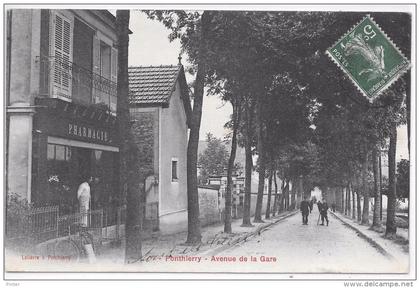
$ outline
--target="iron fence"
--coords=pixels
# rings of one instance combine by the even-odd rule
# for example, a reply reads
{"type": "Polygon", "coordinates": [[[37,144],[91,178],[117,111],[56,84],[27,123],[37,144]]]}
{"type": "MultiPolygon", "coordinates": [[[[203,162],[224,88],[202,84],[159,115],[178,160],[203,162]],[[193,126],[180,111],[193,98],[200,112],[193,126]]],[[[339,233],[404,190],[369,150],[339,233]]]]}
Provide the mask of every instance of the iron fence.
{"type": "Polygon", "coordinates": [[[110,207],[104,208],[103,221],[103,226],[102,236],[105,241],[117,241],[121,239],[125,234],[126,212],[126,206],[119,207],[110,207]]]}
{"type": "Polygon", "coordinates": [[[83,219],[87,217],[87,231],[92,234],[95,242],[102,243],[103,211],[104,210],[101,209],[97,210],[90,210],[87,212],[80,212],[68,215],[59,216],[57,228],[58,232],[58,237],[63,237],[76,234],[79,232],[80,225],[84,222],[83,219]]]}
{"type": "Polygon", "coordinates": [[[24,212],[22,210],[20,214],[8,215],[6,223],[6,237],[9,242],[23,242],[27,244],[41,242],[58,237],[59,206],[48,206],[46,207],[30,208],[24,212]]]}
{"type": "Polygon", "coordinates": [[[29,231],[32,238],[36,243],[42,242],[48,240],[52,238],[58,237],[58,228],[60,216],[59,215],[59,206],[48,206],[46,207],[42,207],[32,208],[29,213],[28,218],[29,227],[30,227],[29,231]]]}
{"type": "MultiPolygon", "coordinates": [[[[31,208],[27,214],[21,216],[26,220],[18,222],[20,225],[12,221],[7,223],[7,239],[13,242],[13,239],[24,239],[27,245],[36,245],[59,238],[77,234],[80,228],[81,223],[85,223],[84,218],[87,217],[87,230],[93,237],[96,244],[101,244],[105,241],[117,241],[121,239],[125,236],[126,213],[126,206],[111,207],[95,210],[90,210],[86,213],[81,212],[60,216],[59,206],[46,206],[48,207],[31,208]]],[[[143,218],[142,231],[159,231],[159,202],[142,204],[143,218]]]]}
{"type": "MultiPolygon", "coordinates": [[[[102,92],[110,96],[117,97],[117,83],[78,65],[62,57],[54,56],[43,56],[39,58],[41,75],[41,88],[40,86],[41,93],[48,94],[50,90],[51,81],[58,82],[66,86],[71,87],[75,91],[82,89],[94,89],[102,92]]],[[[71,97],[70,95],[64,97],[71,97]]]]}

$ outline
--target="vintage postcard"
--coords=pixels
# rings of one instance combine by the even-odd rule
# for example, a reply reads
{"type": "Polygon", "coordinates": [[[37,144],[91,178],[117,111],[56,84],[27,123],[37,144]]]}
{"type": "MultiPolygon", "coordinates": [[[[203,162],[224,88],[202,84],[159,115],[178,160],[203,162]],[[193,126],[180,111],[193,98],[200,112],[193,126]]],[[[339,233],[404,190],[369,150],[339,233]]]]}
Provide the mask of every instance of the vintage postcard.
{"type": "Polygon", "coordinates": [[[258,5],[122,6],[70,6],[4,4],[4,11],[5,170],[4,187],[4,279],[76,279],[75,272],[83,279],[84,273],[97,273],[93,278],[105,279],[115,272],[123,279],[153,279],[156,272],[165,277],[290,279],[400,279],[398,288],[413,285],[416,270],[415,163],[410,153],[415,153],[415,51],[415,5],[258,5]]]}

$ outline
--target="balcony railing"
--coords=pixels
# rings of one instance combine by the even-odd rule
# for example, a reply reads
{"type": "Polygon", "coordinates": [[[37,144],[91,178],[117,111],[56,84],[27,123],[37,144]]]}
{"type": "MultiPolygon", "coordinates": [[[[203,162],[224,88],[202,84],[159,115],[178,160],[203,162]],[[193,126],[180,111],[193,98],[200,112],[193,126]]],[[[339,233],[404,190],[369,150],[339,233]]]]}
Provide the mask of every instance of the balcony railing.
{"type": "Polygon", "coordinates": [[[117,97],[117,83],[78,65],[62,57],[52,56],[40,58],[40,73],[41,81],[40,94],[42,95],[55,97],[57,96],[71,99],[77,97],[91,100],[92,96],[97,97],[103,102],[111,107],[111,97],[117,97]]]}

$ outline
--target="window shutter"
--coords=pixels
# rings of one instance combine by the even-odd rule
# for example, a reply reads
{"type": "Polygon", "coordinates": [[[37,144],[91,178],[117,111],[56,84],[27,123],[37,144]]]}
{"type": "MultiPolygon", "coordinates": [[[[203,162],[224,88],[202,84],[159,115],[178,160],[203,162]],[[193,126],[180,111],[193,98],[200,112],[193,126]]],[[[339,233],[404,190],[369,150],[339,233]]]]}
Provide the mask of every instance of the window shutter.
{"type": "Polygon", "coordinates": [[[53,17],[53,51],[54,61],[53,86],[53,95],[71,98],[72,72],[72,40],[73,26],[71,21],[61,15],[55,14],[53,17]]]}
{"type": "Polygon", "coordinates": [[[117,49],[112,48],[111,53],[111,81],[117,83],[118,64],[118,53],[117,49]]]}
{"type": "Polygon", "coordinates": [[[53,54],[54,58],[54,88],[59,89],[61,89],[61,64],[62,54],[61,50],[62,46],[62,22],[63,22],[61,17],[57,15],[53,15],[55,16],[53,21],[54,33],[53,39],[54,43],[53,46],[54,50],[53,54]]]}
{"type": "Polygon", "coordinates": [[[96,35],[95,35],[93,39],[93,72],[97,74],[100,74],[100,41],[96,35]]]}
{"type": "MultiPolygon", "coordinates": [[[[94,81],[100,74],[100,65],[101,67],[100,59],[100,41],[97,36],[96,34],[93,39],[93,73],[97,74],[92,76],[92,81],[94,81]]],[[[95,83],[92,83],[93,91],[92,96],[93,94],[93,103],[100,103],[101,99],[101,91],[99,91],[96,87],[95,83]]]]}
{"type": "Polygon", "coordinates": [[[112,113],[116,113],[117,107],[117,85],[118,65],[118,50],[113,48],[111,50],[111,81],[114,82],[114,87],[112,90],[113,95],[111,97],[110,109],[112,113]]]}

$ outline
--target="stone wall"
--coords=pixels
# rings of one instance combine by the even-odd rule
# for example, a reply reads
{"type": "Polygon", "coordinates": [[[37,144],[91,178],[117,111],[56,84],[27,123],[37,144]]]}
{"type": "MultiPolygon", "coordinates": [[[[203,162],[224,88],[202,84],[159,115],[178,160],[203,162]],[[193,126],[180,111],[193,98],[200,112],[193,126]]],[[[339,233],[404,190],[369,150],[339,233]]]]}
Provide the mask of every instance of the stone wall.
{"type": "Polygon", "coordinates": [[[200,216],[200,221],[202,226],[209,225],[215,223],[220,222],[221,218],[221,210],[219,209],[218,198],[218,190],[208,188],[204,187],[198,187],[199,198],[200,216]]]}
{"type": "Polygon", "coordinates": [[[155,171],[155,164],[154,160],[155,154],[155,142],[159,140],[155,138],[155,129],[158,129],[156,122],[157,115],[157,111],[144,111],[136,110],[132,109],[130,113],[131,119],[134,120],[132,127],[132,132],[134,136],[134,140],[137,146],[138,150],[138,160],[140,164],[141,162],[140,168],[139,175],[146,177],[154,173],[155,171]]]}

